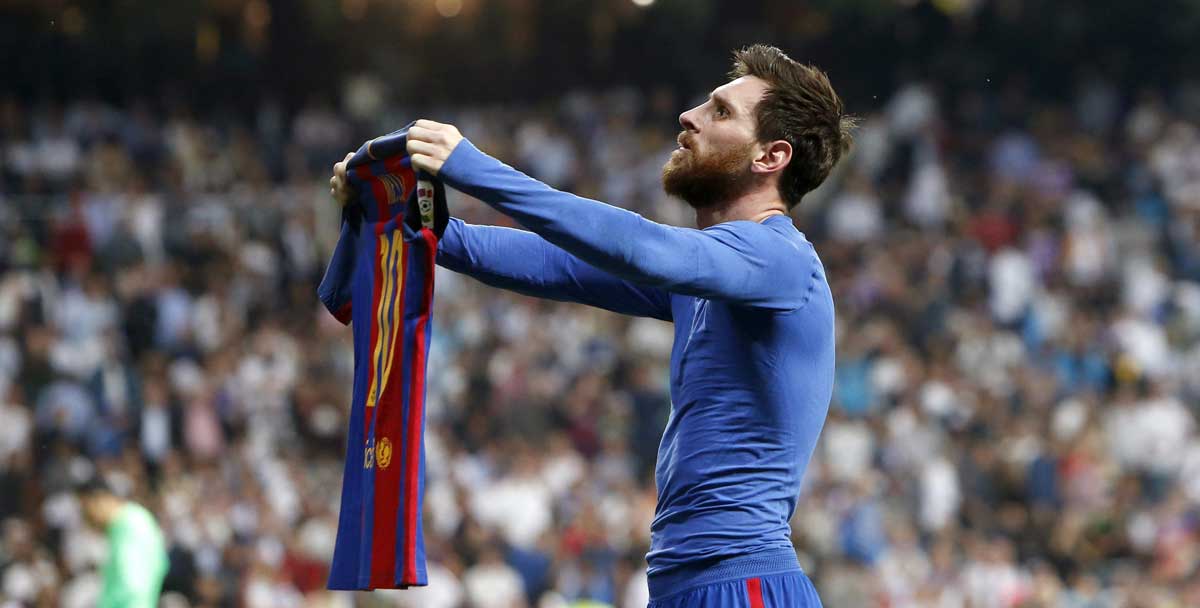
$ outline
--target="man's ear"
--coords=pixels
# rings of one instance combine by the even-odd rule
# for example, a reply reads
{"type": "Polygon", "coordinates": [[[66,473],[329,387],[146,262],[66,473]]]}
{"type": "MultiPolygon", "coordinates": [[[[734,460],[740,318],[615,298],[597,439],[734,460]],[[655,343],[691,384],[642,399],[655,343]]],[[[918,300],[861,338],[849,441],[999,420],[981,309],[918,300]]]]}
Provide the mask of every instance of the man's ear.
{"type": "Polygon", "coordinates": [[[751,170],[755,173],[766,174],[781,171],[788,165],[792,156],[792,147],[786,140],[775,140],[762,145],[762,150],[752,163],[751,170]]]}

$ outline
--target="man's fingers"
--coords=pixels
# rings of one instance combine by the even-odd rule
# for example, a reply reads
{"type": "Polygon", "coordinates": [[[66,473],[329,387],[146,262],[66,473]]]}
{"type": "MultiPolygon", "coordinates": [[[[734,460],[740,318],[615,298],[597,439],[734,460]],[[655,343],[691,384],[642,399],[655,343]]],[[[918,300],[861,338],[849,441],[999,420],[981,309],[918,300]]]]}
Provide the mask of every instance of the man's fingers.
{"type": "Polygon", "coordinates": [[[427,157],[435,156],[439,148],[436,144],[418,140],[409,139],[407,143],[407,150],[410,156],[415,158],[416,155],[423,155],[427,157]]]}
{"type": "Polygon", "coordinates": [[[436,143],[441,143],[445,141],[446,136],[443,130],[435,128],[425,127],[418,127],[414,126],[409,129],[407,137],[409,141],[418,141],[436,143]]]}
{"type": "Polygon", "coordinates": [[[353,191],[348,184],[347,179],[343,176],[336,175],[330,178],[330,193],[334,199],[344,204],[353,196],[353,191]]]}
{"type": "Polygon", "coordinates": [[[425,171],[436,177],[445,161],[422,154],[415,154],[411,156],[412,164],[416,169],[425,171]]]}
{"type": "Polygon", "coordinates": [[[429,121],[425,121],[433,126],[416,126],[410,127],[407,138],[411,141],[416,140],[449,145],[457,131],[453,126],[429,121]]]}
{"type": "Polygon", "coordinates": [[[425,129],[436,129],[440,127],[448,126],[442,123],[427,119],[419,119],[414,123],[414,127],[419,127],[425,129]]]}
{"type": "Polygon", "coordinates": [[[353,156],[354,153],[348,153],[343,160],[335,164],[333,168],[335,177],[345,177],[346,173],[346,169],[349,161],[353,156]]]}
{"type": "Polygon", "coordinates": [[[334,164],[333,169],[333,175],[330,179],[330,193],[333,198],[341,204],[344,205],[353,197],[353,190],[348,186],[347,173],[347,166],[349,161],[355,153],[351,152],[346,155],[343,160],[334,164]]]}
{"type": "Polygon", "coordinates": [[[415,141],[429,141],[433,133],[427,128],[414,126],[410,127],[407,133],[407,142],[410,144],[415,141]]]}

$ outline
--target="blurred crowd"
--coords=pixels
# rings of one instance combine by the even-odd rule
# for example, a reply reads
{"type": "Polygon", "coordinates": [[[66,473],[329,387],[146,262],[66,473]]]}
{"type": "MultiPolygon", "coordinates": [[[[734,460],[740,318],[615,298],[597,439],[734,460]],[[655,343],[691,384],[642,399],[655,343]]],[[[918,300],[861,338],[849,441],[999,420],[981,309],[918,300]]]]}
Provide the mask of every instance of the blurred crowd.
{"type": "MultiPolygon", "coordinates": [[[[499,292],[439,268],[429,369],[425,522],[431,585],[418,590],[351,594],[323,590],[335,535],[352,369],[351,333],[321,308],[314,291],[336,237],[339,214],[327,191],[328,168],[361,141],[417,118],[417,109],[390,106],[369,79],[352,82],[340,103],[313,101],[293,113],[265,100],[251,116],[201,115],[181,104],[0,101],[0,606],[88,606],[98,590],[104,535],[84,525],[74,486],[95,473],[156,514],[171,547],[165,606],[638,607],[647,601],[644,555],[655,502],[653,468],[658,440],[670,410],[666,371],[673,330],[666,323],[499,292]]],[[[791,526],[799,558],[829,607],[1177,607],[1200,605],[1200,133],[1195,89],[1124,91],[1098,79],[1084,81],[1069,102],[1038,100],[1018,79],[975,91],[943,91],[934,83],[911,82],[863,117],[856,150],[793,215],[823,258],[838,310],[835,396],[791,526]]],[[[661,193],[658,175],[679,131],[674,117],[692,102],[662,90],[573,91],[540,106],[435,108],[428,116],[454,123],[481,148],[554,185],[678,225],[692,225],[690,210],[661,193]]],[[[512,225],[480,202],[451,193],[451,212],[469,221],[512,225]]]]}

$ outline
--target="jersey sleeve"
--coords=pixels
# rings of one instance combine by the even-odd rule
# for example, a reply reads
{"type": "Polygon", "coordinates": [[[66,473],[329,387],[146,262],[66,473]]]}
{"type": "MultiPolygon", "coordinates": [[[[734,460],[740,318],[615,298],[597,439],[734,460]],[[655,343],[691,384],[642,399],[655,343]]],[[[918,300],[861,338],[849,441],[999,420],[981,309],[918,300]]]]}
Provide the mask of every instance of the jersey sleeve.
{"type": "Polygon", "coordinates": [[[318,287],[318,297],[330,313],[342,323],[347,325],[351,322],[352,308],[352,284],[357,250],[354,219],[350,215],[349,210],[344,210],[339,236],[325,274],[318,287]]]}
{"type": "Polygon", "coordinates": [[[748,221],[728,222],[703,230],[669,226],[650,221],[635,213],[597,201],[558,191],[483,153],[465,139],[459,143],[438,174],[446,184],[486,202],[551,243],[600,270],[627,281],[680,294],[778,310],[792,310],[801,307],[812,284],[816,256],[807,242],[789,239],[774,227],[748,221]]]}
{"type": "Polygon", "coordinates": [[[445,268],[468,275],[486,284],[537,297],[586,304],[624,314],[671,320],[670,295],[663,290],[636,284],[619,278],[579,259],[532,232],[503,227],[472,225],[452,218],[439,245],[437,263],[445,268]]]}

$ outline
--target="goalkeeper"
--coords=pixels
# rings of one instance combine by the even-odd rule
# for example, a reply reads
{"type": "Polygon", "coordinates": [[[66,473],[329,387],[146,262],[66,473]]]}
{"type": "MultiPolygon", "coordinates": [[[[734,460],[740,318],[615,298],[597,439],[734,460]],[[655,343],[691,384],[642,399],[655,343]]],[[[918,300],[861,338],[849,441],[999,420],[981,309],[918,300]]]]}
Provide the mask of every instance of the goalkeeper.
{"type": "MultiPolygon", "coordinates": [[[[658,497],[648,561],[651,608],[726,606],[820,606],[818,595],[798,564],[789,529],[804,473],[827,415],[834,370],[834,308],[829,286],[815,249],[786,215],[806,193],[820,185],[849,146],[852,121],[822,71],[796,62],[776,48],[758,45],[736,52],[732,80],[715,89],[704,103],[680,115],[679,145],[663,168],[663,188],[695,209],[697,229],[666,226],[617,207],[554,190],[479,151],[452,126],[423,119],[409,130],[407,148],[414,166],[435,174],[447,185],[479,199],[516,220],[527,231],[467,224],[452,218],[439,247],[438,264],[491,285],[539,297],[588,304],[617,312],[674,322],[675,336],[670,363],[671,416],[660,445],[656,470],[658,497]]],[[[350,196],[343,162],[335,166],[331,192],[341,201],[350,196]]]]}
{"type": "Polygon", "coordinates": [[[102,571],[103,583],[100,597],[96,605],[100,608],[156,608],[168,567],[168,559],[163,535],[153,515],[143,506],[117,496],[98,475],[83,485],[80,491],[84,515],[89,524],[106,532],[108,543],[108,556],[102,571]]]}

